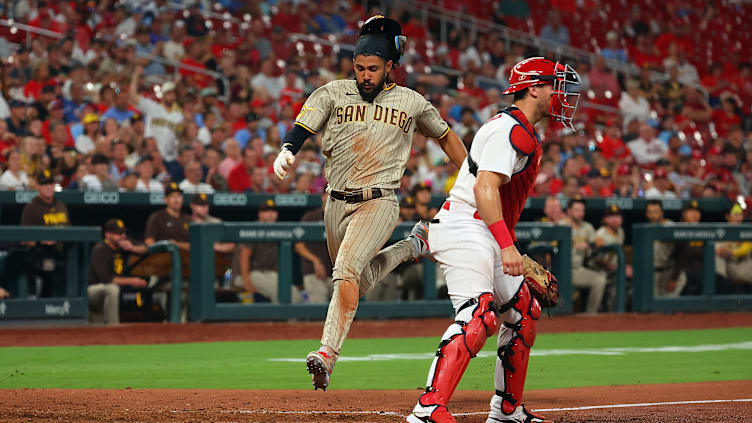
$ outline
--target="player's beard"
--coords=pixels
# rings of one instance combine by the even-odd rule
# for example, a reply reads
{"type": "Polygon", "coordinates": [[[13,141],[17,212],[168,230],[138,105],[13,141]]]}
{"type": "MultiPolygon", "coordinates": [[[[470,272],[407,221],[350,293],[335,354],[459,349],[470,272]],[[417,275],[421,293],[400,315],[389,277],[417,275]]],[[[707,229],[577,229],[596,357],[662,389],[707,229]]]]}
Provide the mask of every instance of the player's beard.
{"type": "Polygon", "coordinates": [[[383,88],[386,81],[386,72],[381,80],[376,82],[373,86],[372,90],[370,92],[365,90],[360,82],[356,82],[357,87],[361,97],[365,101],[372,103],[375,97],[379,94],[383,88]]]}

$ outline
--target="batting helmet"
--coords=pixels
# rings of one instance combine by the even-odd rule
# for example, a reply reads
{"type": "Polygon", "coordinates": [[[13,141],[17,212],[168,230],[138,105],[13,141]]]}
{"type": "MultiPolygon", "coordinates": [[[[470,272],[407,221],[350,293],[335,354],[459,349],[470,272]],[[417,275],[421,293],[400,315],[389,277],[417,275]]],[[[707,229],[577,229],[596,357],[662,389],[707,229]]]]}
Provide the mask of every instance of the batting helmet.
{"type": "Polygon", "coordinates": [[[571,66],[558,62],[554,62],[543,57],[532,57],[521,61],[514,66],[510,72],[509,87],[502,94],[506,95],[515,93],[530,87],[552,83],[556,101],[552,100],[550,114],[555,121],[562,122],[568,129],[575,130],[572,123],[580,95],[579,90],[581,83],[579,75],[571,66]]]}
{"type": "Polygon", "coordinates": [[[400,23],[392,19],[387,18],[382,15],[376,15],[366,20],[362,26],[359,34],[359,38],[369,35],[383,36],[389,41],[391,53],[391,57],[385,59],[397,63],[403,54],[405,49],[406,41],[406,37],[402,35],[400,23]]]}

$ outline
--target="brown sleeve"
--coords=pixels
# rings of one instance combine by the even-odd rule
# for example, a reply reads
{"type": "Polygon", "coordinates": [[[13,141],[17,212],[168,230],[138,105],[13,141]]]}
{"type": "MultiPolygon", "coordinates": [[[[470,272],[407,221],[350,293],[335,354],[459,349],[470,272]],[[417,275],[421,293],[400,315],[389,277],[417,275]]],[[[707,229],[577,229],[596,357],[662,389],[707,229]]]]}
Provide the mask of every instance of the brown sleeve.
{"type": "Polygon", "coordinates": [[[24,206],[22,213],[20,225],[27,225],[25,226],[34,225],[43,225],[43,222],[40,222],[39,216],[35,209],[33,203],[29,203],[24,206]]]}
{"type": "Polygon", "coordinates": [[[108,253],[107,248],[102,242],[93,248],[91,255],[91,265],[92,271],[90,272],[89,281],[90,284],[99,283],[107,284],[111,282],[115,275],[113,267],[112,257],[108,253]]]}
{"type": "Polygon", "coordinates": [[[146,226],[144,238],[154,238],[155,241],[160,239],[158,238],[159,230],[159,212],[155,212],[150,215],[147,221],[146,226]]]}

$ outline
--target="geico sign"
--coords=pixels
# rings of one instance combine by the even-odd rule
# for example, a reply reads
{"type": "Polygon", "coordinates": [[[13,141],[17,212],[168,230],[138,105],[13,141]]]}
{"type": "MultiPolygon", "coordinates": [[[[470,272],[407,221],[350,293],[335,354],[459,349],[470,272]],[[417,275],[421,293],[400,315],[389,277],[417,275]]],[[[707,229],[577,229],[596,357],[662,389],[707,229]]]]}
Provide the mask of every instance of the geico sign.
{"type": "Polygon", "coordinates": [[[119,204],[119,192],[84,192],[84,204],[119,204]]]}
{"type": "Polygon", "coordinates": [[[150,204],[164,204],[164,193],[160,192],[151,192],[149,196],[149,200],[150,204]]]}
{"type": "Polygon", "coordinates": [[[243,206],[247,205],[248,200],[246,194],[225,194],[219,193],[213,195],[213,204],[217,206],[243,206]]]}
{"type": "Polygon", "coordinates": [[[303,207],[308,205],[308,198],[306,195],[298,194],[290,194],[288,195],[282,194],[275,196],[274,200],[277,206],[284,206],[303,207]]]}
{"type": "Polygon", "coordinates": [[[33,199],[37,194],[35,191],[17,191],[15,194],[15,201],[20,204],[23,203],[28,203],[32,201],[33,199]]]}

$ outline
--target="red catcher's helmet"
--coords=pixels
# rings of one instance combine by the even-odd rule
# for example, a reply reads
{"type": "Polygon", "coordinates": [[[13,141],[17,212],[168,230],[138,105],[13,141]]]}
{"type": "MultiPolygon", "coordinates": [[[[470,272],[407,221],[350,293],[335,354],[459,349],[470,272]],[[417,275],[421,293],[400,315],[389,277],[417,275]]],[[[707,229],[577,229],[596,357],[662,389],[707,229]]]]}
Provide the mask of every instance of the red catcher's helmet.
{"type": "Polygon", "coordinates": [[[578,74],[571,66],[558,62],[554,62],[543,57],[531,57],[523,60],[515,65],[510,72],[509,87],[501,94],[506,95],[512,94],[532,86],[553,83],[554,97],[551,102],[550,116],[554,121],[561,122],[570,130],[574,130],[573,121],[580,95],[579,91],[581,80],[578,74]]]}

